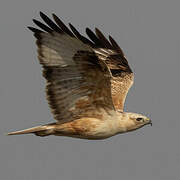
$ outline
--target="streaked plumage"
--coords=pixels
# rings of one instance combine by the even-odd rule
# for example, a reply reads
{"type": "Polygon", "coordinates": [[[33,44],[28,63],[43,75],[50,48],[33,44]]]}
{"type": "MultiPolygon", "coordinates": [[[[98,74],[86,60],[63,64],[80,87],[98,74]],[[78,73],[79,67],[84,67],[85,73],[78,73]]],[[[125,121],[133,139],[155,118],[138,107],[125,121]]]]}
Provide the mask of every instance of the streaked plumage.
{"type": "Polygon", "coordinates": [[[40,11],[40,15],[46,24],[44,24],[36,20],[32,20],[40,29],[29,27],[30,30],[34,32],[34,36],[37,38],[38,54],[38,58],[43,67],[43,75],[47,81],[46,93],[48,102],[52,111],[53,117],[58,122],[25,130],[9,133],[9,135],[20,134],[33,133],[40,136],[53,135],[60,135],[90,139],[103,139],[114,135],[120,133],[131,131],[150,123],[150,120],[146,117],[142,115],[134,113],[127,113],[123,111],[125,99],[128,92],[133,83],[134,75],[126,59],[122,50],[111,36],[107,39],[99,29],[95,28],[95,33],[88,28],[85,29],[89,39],[81,35],[72,24],[69,24],[70,30],[54,13],[53,16],[54,22],[40,11]],[[137,120],[137,118],[142,118],[141,120],[137,120]]]}

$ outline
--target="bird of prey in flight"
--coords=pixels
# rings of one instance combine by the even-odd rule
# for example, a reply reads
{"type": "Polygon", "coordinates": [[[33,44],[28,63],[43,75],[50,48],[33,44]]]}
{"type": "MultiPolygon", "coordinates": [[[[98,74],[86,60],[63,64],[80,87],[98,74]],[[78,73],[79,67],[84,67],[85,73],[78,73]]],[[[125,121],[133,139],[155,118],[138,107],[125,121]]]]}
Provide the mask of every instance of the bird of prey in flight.
{"type": "Polygon", "coordinates": [[[140,114],[123,111],[124,103],[128,92],[133,83],[134,75],[122,50],[116,42],[110,35],[108,40],[99,29],[95,27],[95,33],[88,28],[86,28],[87,38],[80,34],[75,27],[70,23],[68,28],[55,14],[52,14],[54,21],[47,17],[44,13],[40,12],[40,15],[45,24],[35,19],[33,21],[39,28],[28,27],[34,34],[37,40],[38,54],[38,58],[43,68],[43,75],[47,81],[46,91],[48,102],[53,114],[54,118],[57,122],[45,125],[35,127],[19,131],[8,133],[8,135],[12,135],[33,133],[38,136],[46,136],[50,135],[65,136],[87,139],[104,139],[120,133],[123,133],[135,130],[147,124],[152,124],[150,119],[145,116],[140,114]]]}

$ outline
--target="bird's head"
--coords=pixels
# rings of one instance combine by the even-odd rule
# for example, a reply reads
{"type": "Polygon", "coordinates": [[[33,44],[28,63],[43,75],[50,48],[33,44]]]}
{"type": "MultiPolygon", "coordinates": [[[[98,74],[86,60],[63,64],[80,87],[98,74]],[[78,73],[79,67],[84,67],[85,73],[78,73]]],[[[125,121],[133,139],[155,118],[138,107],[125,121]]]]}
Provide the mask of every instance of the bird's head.
{"type": "Polygon", "coordinates": [[[151,120],[147,117],[143,115],[140,114],[127,112],[123,112],[123,121],[124,125],[127,129],[127,131],[131,131],[142,127],[145,125],[149,124],[152,125],[152,124],[151,120]]]}

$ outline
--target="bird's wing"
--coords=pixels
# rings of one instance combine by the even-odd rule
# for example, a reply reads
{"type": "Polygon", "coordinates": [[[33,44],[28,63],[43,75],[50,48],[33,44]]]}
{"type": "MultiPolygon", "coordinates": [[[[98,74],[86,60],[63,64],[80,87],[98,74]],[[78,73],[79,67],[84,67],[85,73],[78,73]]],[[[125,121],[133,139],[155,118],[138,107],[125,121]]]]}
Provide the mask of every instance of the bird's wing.
{"type": "Polygon", "coordinates": [[[37,39],[38,53],[38,57],[43,67],[43,74],[47,81],[47,89],[46,87],[48,101],[55,119],[61,123],[71,121],[83,117],[95,117],[103,119],[103,114],[110,113],[114,110],[111,94],[110,71],[104,62],[99,60],[97,56],[91,47],[74,36],[72,32],[58,19],[54,16],[56,24],[45,15],[40,12],[41,17],[45,21],[47,25],[45,25],[34,19],[34,23],[43,30],[41,30],[31,27],[28,28],[35,33],[34,34],[37,39]]]}
{"type": "Polygon", "coordinates": [[[86,28],[86,32],[88,36],[90,39],[90,41],[79,33],[75,28],[75,27],[70,24],[69,24],[71,29],[75,36],[83,42],[90,45],[94,50],[94,51],[100,60],[106,63],[111,72],[112,76],[111,77],[111,90],[113,102],[116,109],[117,110],[123,111],[125,99],[127,94],[133,83],[134,79],[134,75],[122,50],[116,42],[110,35],[109,37],[109,41],[98,28],[95,28],[95,33],[88,28],[86,28]]]}

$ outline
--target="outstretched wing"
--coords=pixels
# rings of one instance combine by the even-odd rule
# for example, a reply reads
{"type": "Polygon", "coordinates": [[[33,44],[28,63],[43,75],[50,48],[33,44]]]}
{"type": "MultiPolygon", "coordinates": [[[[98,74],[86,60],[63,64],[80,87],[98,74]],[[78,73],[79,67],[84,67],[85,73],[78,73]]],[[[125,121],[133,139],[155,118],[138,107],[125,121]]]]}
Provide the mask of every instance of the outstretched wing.
{"type": "MultiPolygon", "coordinates": [[[[95,28],[95,33],[93,32],[88,28],[86,28],[86,32],[90,40],[85,37],[79,33],[75,27],[71,24],[69,24],[71,31],[64,24],[57,16],[53,14],[54,19],[61,29],[67,33],[71,36],[74,37],[74,36],[80,40],[84,43],[92,47],[97,56],[98,56],[99,60],[105,62],[110,70],[112,75],[111,78],[111,90],[113,102],[114,105],[116,110],[118,110],[123,111],[124,105],[125,100],[128,92],[132,85],[134,80],[134,76],[132,71],[125,56],[122,50],[116,42],[111,36],[109,36],[109,40],[105,38],[105,37],[101,31],[97,28],[95,28]]],[[[41,13],[41,16],[44,20],[49,21],[45,15],[41,13]]]]}
{"type": "Polygon", "coordinates": [[[90,46],[81,41],[72,34],[72,32],[57,19],[55,18],[57,25],[48,18],[48,17],[41,13],[41,16],[47,24],[47,26],[36,20],[33,22],[44,31],[34,28],[30,27],[28,28],[33,31],[36,38],[37,38],[38,52],[38,57],[40,62],[43,66],[43,74],[47,81],[47,89],[46,87],[48,101],[54,115],[54,118],[61,123],[69,121],[82,117],[97,117],[103,119],[103,115],[105,112],[109,113],[114,110],[114,108],[111,96],[110,72],[106,65],[103,61],[99,61],[98,57],[90,46]]]}
{"type": "Polygon", "coordinates": [[[88,28],[86,28],[86,32],[91,41],[90,41],[79,34],[79,33],[70,23],[70,27],[72,31],[76,36],[78,38],[84,42],[85,43],[90,45],[94,50],[99,59],[100,60],[106,63],[111,72],[112,76],[111,77],[111,91],[112,95],[113,103],[117,111],[118,110],[123,111],[125,99],[128,92],[132,85],[134,80],[134,76],[132,71],[126,59],[122,50],[111,36],[109,36],[109,40],[105,38],[105,37],[101,31],[97,28],[95,28],[95,33],[93,32],[88,28]]]}

